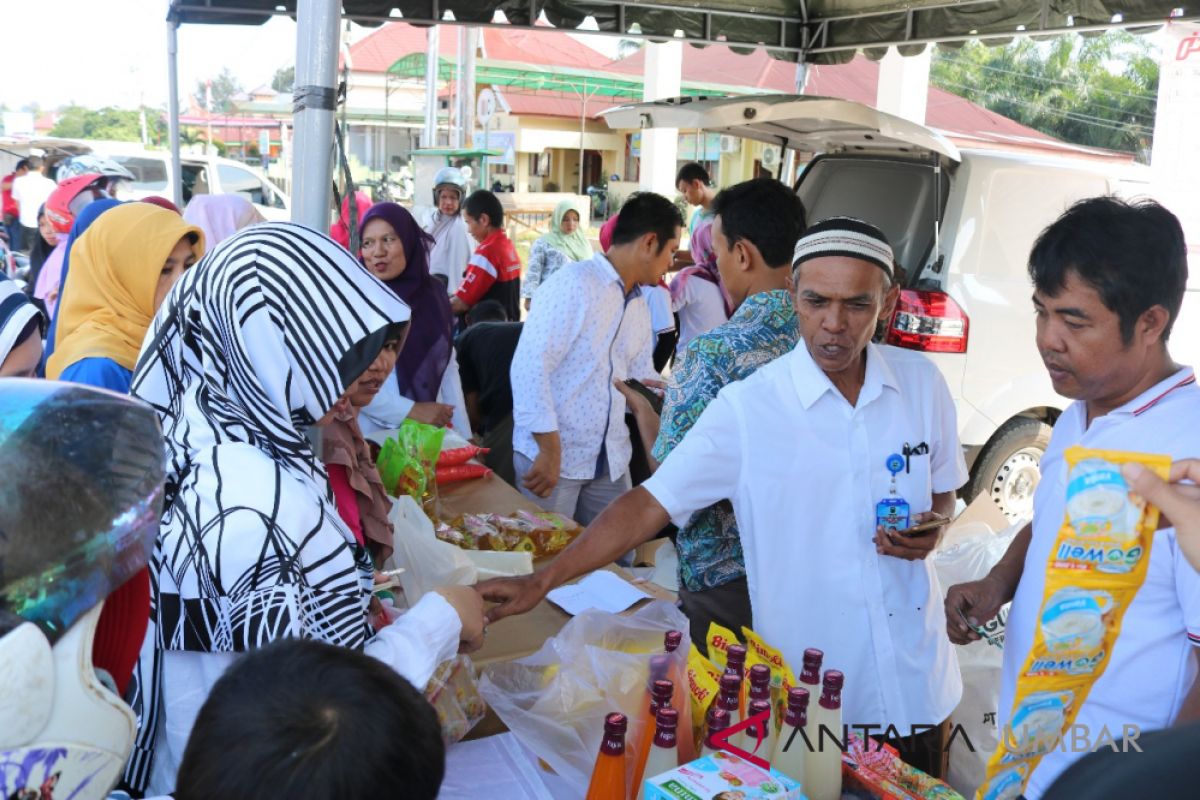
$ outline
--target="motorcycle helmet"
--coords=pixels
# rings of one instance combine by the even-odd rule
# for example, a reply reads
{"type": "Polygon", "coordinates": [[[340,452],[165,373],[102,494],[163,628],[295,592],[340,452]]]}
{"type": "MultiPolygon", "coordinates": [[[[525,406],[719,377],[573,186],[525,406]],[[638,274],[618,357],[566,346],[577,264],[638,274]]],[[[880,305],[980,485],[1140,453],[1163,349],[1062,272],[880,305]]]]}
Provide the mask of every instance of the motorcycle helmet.
{"type": "Polygon", "coordinates": [[[459,195],[460,202],[467,196],[468,182],[459,168],[453,167],[443,167],[434,174],[433,201],[434,207],[438,205],[440,191],[444,188],[450,188],[456,190],[459,195]]]}
{"type": "Polygon", "coordinates": [[[125,167],[110,158],[89,154],[70,157],[59,164],[55,179],[60,183],[70,178],[86,174],[95,174],[103,176],[106,180],[103,188],[112,196],[116,196],[115,190],[117,183],[123,180],[131,182],[135,181],[135,176],[125,167]]]}
{"type": "Polygon", "coordinates": [[[71,177],[59,183],[58,187],[51,193],[45,204],[45,214],[58,234],[69,234],[77,216],[86,206],[98,199],[112,196],[105,187],[107,179],[104,175],[89,173],[71,177]]]}
{"type": "Polygon", "coordinates": [[[0,786],[0,797],[71,797],[87,800],[103,799],[119,779],[133,744],[136,726],[135,714],[111,689],[93,665],[93,639],[105,598],[146,566],[157,531],[163,498],[164,470],[159,422],[153,410],[133,399],[79,385],[9,378],[0,397],[0,467],[6,477],[0,490],[0,606],[0,786]]]}

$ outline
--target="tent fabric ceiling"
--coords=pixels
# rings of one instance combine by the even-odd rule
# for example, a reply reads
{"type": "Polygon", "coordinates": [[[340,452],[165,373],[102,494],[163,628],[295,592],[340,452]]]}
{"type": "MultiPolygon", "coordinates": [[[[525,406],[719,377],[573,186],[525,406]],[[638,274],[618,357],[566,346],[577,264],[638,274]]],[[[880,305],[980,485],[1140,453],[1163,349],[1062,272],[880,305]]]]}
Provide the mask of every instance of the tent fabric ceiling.
{"type": "MultiPolygon", "coordinates": [[[[591,16],[602,33],[666,39],[681,31],[685,40],[697,46],[716,43],[748,51],[761,46],[779,58],[820,63],[847,62],[859,49],[878,56],[887,45],[898,45],[904,53],[917,53],[929,42],[953,43],[980,37],[1058,32],[1071,28],[1093,30],[1111,26],[1158,26],[1171,17],[1194,18],[1200,15],[1200,0],[872,0],[342,0],[344,16],[369,26],[396,19],[394,8],[411,24],[434,24],[451,11],[456,22],[489,25],[500,10],[510,25],[529,27],[543,12],[554,27],[572,29],[591,16]]],[[[296,0],[171,0],[171,15],[182,23],[261,24],[275,14],[295,14],[296,0]]]]}

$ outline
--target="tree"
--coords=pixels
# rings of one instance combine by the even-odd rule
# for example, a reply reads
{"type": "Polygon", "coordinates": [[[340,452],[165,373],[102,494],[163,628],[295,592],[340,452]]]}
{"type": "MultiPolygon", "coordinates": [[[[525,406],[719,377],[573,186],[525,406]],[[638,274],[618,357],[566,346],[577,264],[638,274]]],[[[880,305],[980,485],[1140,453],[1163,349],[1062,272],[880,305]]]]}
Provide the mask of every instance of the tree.
{"type": "MultiPolygon", "coordinates": [[[[219,75],[211,80],[212,112],[230,112],[234,110],[233,97],[243,91],[243,87],[237,79],[228,68],[224,68],[219,75]]],[[[201,107],[206,108],[206,85],[204,81],[198,81],[194,97],[196,101],[201,107]]]]}
{"type": "MultiPolygon", "coordinates": [[[[60,110],[59,119],[49,135],[70,138],[127,141],[141,141],[141,124],[139,111],[108,107],[95,110],[72,104],[60,110]]],[[[146,108],[148,134],[151,141],[161,141],[166,135],[166,125],[161,111],[146,108]]]]}
{"type": "Polygon", "coordinates": [[[271,87],[277,92],[289,93],[293,91],[295,76],[295,66],[281,67],[276,71],[271,82],[271,87]]]}
{"type": "Polygon", "coordinates": [[[939,49],[934,56],[930,74],[931,83],[1040,131],[1072,143],[1138,153],[1149,148],[1154,125],[1159,67],[1157,58],[1148,39],[1123,32],[1087,37],[1060,36],[1044,44],[1024,38],[1004,47],[989,47],[973,41],[956,50],[939,49]]]}

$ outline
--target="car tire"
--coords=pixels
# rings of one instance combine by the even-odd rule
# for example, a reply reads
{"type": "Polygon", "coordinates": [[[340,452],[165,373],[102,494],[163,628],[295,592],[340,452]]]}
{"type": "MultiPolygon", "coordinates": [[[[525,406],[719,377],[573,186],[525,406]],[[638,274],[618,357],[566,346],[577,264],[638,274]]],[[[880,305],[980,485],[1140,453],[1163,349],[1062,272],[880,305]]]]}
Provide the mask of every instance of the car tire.
{"type": "Polygon", "coordinates": [[[988,495],[1011,522],[1032,518],[1034,492],[1040,479],[1040,461],[1049,444],[1051,427],[1040,420],[1029,418],[1016,418],[1002,425],[983,448],[975,464],[964,494],[964,500],[969,503],[982,493],[988,495]]]}

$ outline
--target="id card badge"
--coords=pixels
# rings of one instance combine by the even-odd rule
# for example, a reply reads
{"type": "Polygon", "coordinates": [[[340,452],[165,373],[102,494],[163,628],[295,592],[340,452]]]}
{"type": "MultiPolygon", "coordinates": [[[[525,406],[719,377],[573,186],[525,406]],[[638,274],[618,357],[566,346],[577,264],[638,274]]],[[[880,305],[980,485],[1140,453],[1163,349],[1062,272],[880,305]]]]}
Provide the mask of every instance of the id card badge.
{"type": "Polygon", "coordinates": [[[890,496],[883,499],[876,504],[876,525],[886,530],[897,531],[907,529],[910,525],[910,507],[907,501],[898,495],[898,490],[896,484],[896,476],[905,465],[905,458],[898,454],[893,454],[888,457],[886,464],[887,468],[891,474],[891,480],[889,492],[890,496]]]}

